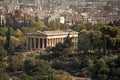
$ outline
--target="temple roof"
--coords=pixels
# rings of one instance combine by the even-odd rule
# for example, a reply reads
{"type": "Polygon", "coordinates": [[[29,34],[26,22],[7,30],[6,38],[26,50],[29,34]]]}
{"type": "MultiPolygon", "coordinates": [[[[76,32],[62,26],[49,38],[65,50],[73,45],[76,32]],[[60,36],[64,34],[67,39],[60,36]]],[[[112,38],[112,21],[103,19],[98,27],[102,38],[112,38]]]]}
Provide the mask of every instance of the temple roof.
{"type": "Polygon", "coordinates": [[[30,34],[43,35],[47,35],[45,36],[50,35],[66,35],[70,33],[71,34],[77,34],[79,33],[70,29],[66,29],[68,30],[58,30],[46,31],[40,31],[38,30],[32,33],[27,33],[28,35],[30,34]]]}

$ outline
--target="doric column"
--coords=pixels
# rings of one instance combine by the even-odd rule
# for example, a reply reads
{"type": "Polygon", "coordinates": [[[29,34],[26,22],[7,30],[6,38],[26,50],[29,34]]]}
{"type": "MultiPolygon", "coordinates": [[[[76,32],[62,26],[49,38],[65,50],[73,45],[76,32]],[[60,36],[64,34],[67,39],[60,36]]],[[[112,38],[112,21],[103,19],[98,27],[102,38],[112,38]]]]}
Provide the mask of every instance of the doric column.
{"type": "Polygon", "coordinates": [[[59,38],[57,38],[57,43],[59,43],[59,38]]]}
{"type": "Polygon", "coordinates": [[[51,37],[50,44],[51,42],[51,48],[52,46],[52,39],[51,37]]]}
{"type": "Polygon", "coordinates": [[[50,45],[50,39],[48,39],[48,48],[50,45]]]}
{"type": "Polygon", "coordinates": [[[56,37],[54,40],[55,40],[54,46],[56,46],[57,42],[57,41],[56,37]]]}
{"type": "Polygon", "coordinates": [[[52,48],[54,45],[54,37],[52,40],[52,48]]]}
{"type": "Polygon", "coordinates": [[[30,50],[32,50],[32,38],[28,39],[30,40],[30,50]]]}
{"type": "Polygon", "coordinates": [[[46,47],[50,46],[49,45],[49,40],[50,39],[46,38],[46,47]]]}
{"type": "Polygon", "coordinates": [[[62,44],[64,42],[64,38],[62,38],[62,44]]]}
{"type": "Polygon", "coordinates": [[[57,38],[57,43],[59,43],[59,38],[57,38]]]}
{"type": "Polygon", "coordinates": [[[52,39],[50,39],[50,48],[52,45],[52,39]]]}
{"type": "Polygon", "coordinates": [[[78,37],[76,37],[76,47],[78,42],[78,37]]]}
{"type": "Polygon", "coordinates": [[[74,46],[77,46],[77,37],[74,37],[74,46]]]}
{"type": "Polygon", "coordinates": [[[40,38],[38,38],[38,49],[40,49],[40,38]]]}
{"type": "Polygon", "coordinates": [[[55,46],[57,43],[57,38],[55,38],[55,46]]]}
{"type": "Polygon", "coordinates": [[[40,49],[42,49],[42,38],[40,38],[40,49]]]}
{"type": "Polygon", "coordinates": [[[48,46],[50,46],[50,39],[48,39],[48,46]]]}
{"type": "Polygon", "coordinates": [[[44,49],[44,38],[42,38],[42,49],[44,49]]]}
{"type": "Polygon", "coordinates": [[[59,42],[61,42],[61,39],[59,37],[59,42]]]}
{"type": "Polygon", "coordinates": [[[54,45],[54,37],[52,40],[52,48],[54,45]]]}
{"type": "Polygon", "coordinates": [[[52,39],[49,40],[50,47],[52,47],[52,39]]]}
{"type": "Polygon", "coordinates": [[[36,38],[34,36],[33,40],[34,46],[34,51],[36,48],[36,38]]]}
{"type": "Polygon", "coordinates": [[[55,38],[53,38],[53,46],[55,46],[55,38]]]}
{"type": "Polygon", "coordinates": [[[73,46],[75,46],[75,37],[72,37],[73,46]]]}
{"type": "Polygon", "coordinates": [[[51,48],[53,45],[53,40],[52,37],[50,43],[51,41],[51,48]]]}
{"type": "Polygon", "coordinates": [[[56,45],[58,42],[57,41],[57,37],[56,40],[56,45]]]}
{"type": "Polygon", "coordinates": [[[48,41],[46,41],[47,43],[46,47],[49,47],[49,39],[45,39],[48,41]]]}
{"type": "Polygon", "coordinates": [[[62,43],[62,38],[60,38],[61,41],[60,42],[62,43]]]}
{"type": "Polygon", "coordinates": [[[27,36],[26,41],[26,47],[28,51],[29,49],[29,38],[27,36]]]}

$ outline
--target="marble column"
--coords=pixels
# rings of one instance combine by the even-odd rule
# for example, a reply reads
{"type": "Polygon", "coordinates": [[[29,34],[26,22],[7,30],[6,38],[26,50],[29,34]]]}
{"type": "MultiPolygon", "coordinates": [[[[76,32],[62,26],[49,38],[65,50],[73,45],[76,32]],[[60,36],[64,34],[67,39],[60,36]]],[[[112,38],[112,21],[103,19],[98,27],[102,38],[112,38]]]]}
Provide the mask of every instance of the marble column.
{"type": "Polygon", "coordinates": [[[50,46],[49,39],[47,39],[47,47],[49,47],[50,46]]]}
{"type": "Polygon", "coordinates": [[[53,38],[53,46],[55,46],[55,38],[53,38]]]}
{"type": "Polygon", "coordinates": [[[62,38],[60,38],[61,40],[61,44],[62,42],[62,38]]]}
{"type": "Polygon", "coordinates": [[[62,38],[62,44],[64,42],[64,38],[62,38]]]}
{"type": "Polygon", "coordinates": [[[57,42],[57,38],[55,38],[55,42],[54,44],[56,47],[57,42]]]}
{"type": "Polygon", "coordinates": [[[55,38],[54,37],[52,42],[54,47],[55,45],[55,38]]]}
{"type": "Polygon", "coordinates": [[[75,46],[75,37],[72,38],[73,46],[75,46]]]}
{"type": "Polygon", "coordinates": [[[76,39],[76,45],[77,47],[78,40],[77,36],[76,39]]]}
{"type": "Polygon", "coordinates": [[[40,49],[40,38],[38,38],[38,49],[40,49]]]}
{"type": "Polygon", "coordinates": [[[74,46],[77,46],[77,37],[75,37],[74,42],[74,46]]]}
{"type": "Polygon", "coordinates": [[[27,36],[26,41],[26,47],[28,51],[29,49],[29,38],[27,36]]]}
{"type": "Polygon", "coordinates": [[[33,38],[34,46],[34,51],[36,48],[36,38],[33,38]]]}
{"type": "Polygon", "coordinates": [[[42,38],[42,49],[44,49],[44,38],[42,38]]]}
{"type": "Polygon", "coordinates": [[[52,40],[52,46],[54,46],[54,37],[52,40]]]}
{"type": "Polygon", "coordinates": [[[48,39],[46,37],[46,49],[48,45],[48,39]]]}
{"type": "Polygon", "coordinates": [[[50,46],[52,46],[52,39],[50,39],[50,46]]]}
{"type": "Polygon", "coordinates": [[[59,37],[59,42],[61,42],[60,38],[59,37]]]}
{"type": "Polygon", "coordinates": [[[32,38],[30,38],[30,50],[32,50],[32,38]]]}
{"type": "Polygon", "coordinates": [[[53,39],[51,37],[51,46],[53,46],[53,39]]]}
{"type": "Polygon", "coordinates": [[[50,39],[48,39],[48,46],[52,46],[50,44],[50,39]]]}
{"type": "Polygon", "coordinates": [[[48,43],[47,47],[50,47],[50,39],[48,39],[48,43]]]}

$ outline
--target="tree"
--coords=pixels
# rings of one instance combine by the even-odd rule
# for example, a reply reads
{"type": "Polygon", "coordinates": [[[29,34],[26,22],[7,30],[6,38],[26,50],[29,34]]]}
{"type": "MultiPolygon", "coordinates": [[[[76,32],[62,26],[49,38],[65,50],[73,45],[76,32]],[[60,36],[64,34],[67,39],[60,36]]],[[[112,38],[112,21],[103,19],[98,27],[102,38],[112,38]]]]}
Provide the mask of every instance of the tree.
{"type": "Polygon", "coordinates": [[[0,61],[2,61],[4,57],[5,58],[7,55],[7,53],[5,49],[3,48],[5,47],[0,46],[0,61]]]}
{"type": "Polygon", "coordinates": [[[49,63],[43,60],[36,60],[32,59],[34,60],[26,60],[25,63],[25,71],[29,77],[30,76],[32,79],[33,80],[45,80],[49,78],[51,80],[53,79],[51,79],[52,77],[51,78],[52,74],[51,76],[52,72],[50,72],[50,67],[49,63]]]}
{"type": "Polygon", "coordinates": [[[5,45],[4,46],[8,53],[10,52],[10,35],[11,37],[10,27],[8,27],[8,31],[6,33],[6,38],[5,45]]]}
{"type": "Polygon", "coordinates": [[[3,61],[3,60],[7,55],[7,51],[3,48],[5,47],[0,46],[0,80],[8,80],[9,78],[6,72],[5,73],[6,69],[5,65],[3,61]]]}
{"type": "Polygon", "coordinates": [[[52,48],[52,50],[54,57],[58,57],[63,55],[64,53],[63,54],[64,48],[64,47],[62,43],[57,43],[55,47],[52,48]]]}
{"type": "Polygon", "coordinates": [[[3,72],[2,73],[0,69],[1,74],[0,72],[0,80],[9,80],[9,77],[7,73],[3,72]]]}
{"type": "Polygon", "coordinates": [[[92,50],[93,53],[100,52],[101,47],[102,49],[102,44],[101,37],[102,35],[100,31],[89,31],[89,36],[88,34],[90,41],[90,54],[92,50]]]}
{"type": "Polygon", "coordinates": [[[77,23],[71,26],[70,28],[73,30],[80,32],[81,30],[86,28],[85,24],[80,22],[77,22],[77,23]]]}
{"type": "Polygon", "coordinates": [[[35,20],[37,23],[39,20],[39,18],[36,13],[35,20]]]}
{"type": "Polygon", "coordinates": [[[58,57],[72,52],[73,50],[73,46],[72,37],[70,37],[70,33],[69,33],[66,38],[65,38],[63,43],[57,43],[55,47],[52,48],[53,55],[56,57],[58,57]]]}
{"type": "Polygon", "coordinates": [[[13,55],[15,56],[11,56],[9,61],[9,65],[7,70],[12,72],[21,71],[23,70],[24,63],[22,59],[22,56],[20,55],[13,55]]]}
{"type": "Polygon", "coordinates": [[[88,31],[85,29],[84,29],[80,31],[78,37],[78,47],[79,51],[84,52],[88,52],[89,51],[90,39],[88,35],[88,31]]]}
{"type": "Polygon", "coordinates": [[[106,42],[107,46],[106,44],[106,48],[108,51],[112,50],[116,50],[117,43],[116,45],[117,41],[117,37],[119,34],[119,28],[110,26],[102,26],[104,27],[100,27],[102,28],[100,29],[102,33],[102,39],[104,42],[105,43],[106,42]],[[105,40],[106,40],[107,41],[105,41],[105,40]]]}
{"type": "Polygon", "coordinates": [[[69,33],[66,38],[65,38],[63,43],[64,53],[71,53],[73,50],[73,46],[74,46],[72,41],[72,37],[70,37],[70,33],[69,33]]]}
{"type": "Polygon", "coordinates": [[[48,25],[47,25],[49,30],[56,30],[60,29],[60,23],[56,21],[50,21],[52,22],[48,23],[48,25]]]}
{"type": "Polygon", "coordinates": [[[6,38],[1,36],[0,39],[0,45],[3,46],[4,46],[5,42],[5,40],[6,38]]]}

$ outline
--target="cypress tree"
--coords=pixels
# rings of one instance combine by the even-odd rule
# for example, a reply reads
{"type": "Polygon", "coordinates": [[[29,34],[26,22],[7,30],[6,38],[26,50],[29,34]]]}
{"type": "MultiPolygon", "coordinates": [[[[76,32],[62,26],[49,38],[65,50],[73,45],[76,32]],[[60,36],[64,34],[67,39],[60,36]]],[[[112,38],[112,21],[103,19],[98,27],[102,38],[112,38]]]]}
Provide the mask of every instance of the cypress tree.
{"type": "Polygon", "coordinates": [[[5,45],[4,46],[8,53],[10,52],[10,34],[11,36],[10,31],[10,27],[8,27],[8,31],[6,32],[6,36],[5,45]]]}
{"type": "Polygon", "coordinates": [[[106,40],[104,32],[103,34],[103,53],[105,57],[106,55],[106,40]]]}

